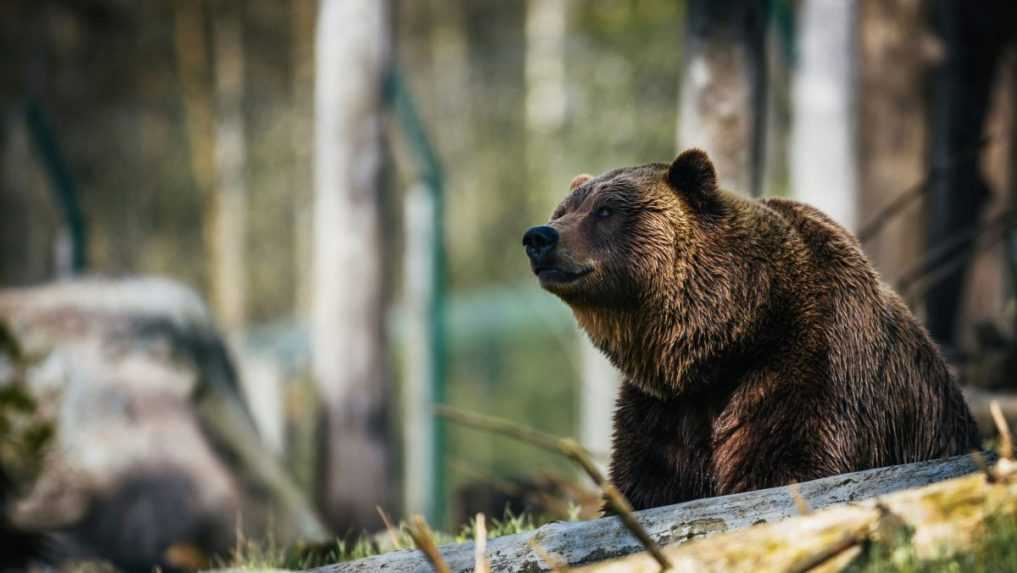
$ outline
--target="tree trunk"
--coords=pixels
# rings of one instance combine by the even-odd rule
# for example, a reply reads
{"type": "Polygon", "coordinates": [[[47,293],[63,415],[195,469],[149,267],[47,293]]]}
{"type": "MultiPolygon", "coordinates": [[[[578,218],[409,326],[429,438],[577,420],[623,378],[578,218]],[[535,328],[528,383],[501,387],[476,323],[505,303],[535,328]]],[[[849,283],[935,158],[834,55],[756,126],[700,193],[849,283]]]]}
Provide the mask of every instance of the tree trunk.
{"type": "Polygon", "coordinates": [[[294,300],[295,313],[301,321],[308,319],[311,307],[311,258],[313,231],[311,176],[313,132],[314,38],[317,0],[293,0],[291,5],[292,55],[292,123],[293,181],[292,188],[294,196],[294,237],[296,270],[294,300]]]}
{"type": "Polygon", "coordinates": [[[565,80],[565,42],[569,0],[528,0],[526,8],[525,39],[526,43],[525,68],[526,93],[525,98],[527,129],[539,132],[554,132],[559,131],[565,119],[566,103],[565,80]]]}
{"type": "Polygon", "coordinates": [[[332,525],[342,531],[378,527],[377,506],[387,506],[390,501],[390,448],[387,429],[388,390],[384,353],[386,242],[382,230],[381,194],[384,157],[382,84],[390,59],[390,33],[388,3],[377,0],[323,0],[320,5],[317,35],[314,282],[312,328],[313,371],[324,400],[320,485],[323,511],[332,525]]]}
{"type": "Polygon", "coordinates": [[[213,16],[213,46],[215,54],[215,91],[217,106],[215,137],[215,158],[217,181],[211,203],[212,211],[207,214],[210,222],[211,270],[212,283],[211,300],[230,341],[236,344],[245,324],[246,288],[246,253],[245,244],[247,197],[245,174],[246,145],[243,111],[244,85],[244,54],[242,4],[219,1],[213,16]]]}
{"type": "MultiPolygon", "coordinates": [[[[573,174],[562,173],[555,149],[561,146],[561,129],[566,119],[567,98],[565,53],[571,0],[529,0],[526,7],[525,99],[527,136],[526,147],[531,192],[537,195],[530,204],[543,217],[562,196],[562,191],[554,185],[556,181],[567,181],[573,174]]],[[[580,333],[577,338],[582,380],[580,403],[580,439],[586,447],[598,452],[610,452],[611,429],[607,421],[611,419],[614,399],[620,381],[617,371],[584,334],[580,333]]]]}
{"type": "Polygon", "coordinates": [[[762,189],[766,108],[766,49],[765,34],[766,24],[765,3],[748,0],[691,0],[688,4],[687,33],[681,89],[677,137],[677,148],[699,147],[708,153],[716,166],[721,187],[758,196],[762,189]]]}
{"type": "MultiPolygon", "coordinates": [[[[933,3],[933,23],[944,44],[945,56],[939,66],[934,70],[929,167],[933,173],[928,194],[927,248],[930,252],[939,249],[976,226],[991,192],[980,168],[985,120],[990,108],[990,97],[1004,49],[1011,36],[1015,11],[1009,0],[994,0],[973,4],[941,0],[933,3]]],[[[958,315],[970,264],[963,264],[934,286],[926,296],[929,332],[936,341],[949,347],[956,346],[958,315]]],[[[966,241],[946,251],[932,265],[942,264],[949,257],[969,257],[974,241],[966,241]]]]}
{"type": "MultiPolygon", "coordinates": [[[[926,141],[925,118],[926,108],[922,87],[924,70],[932,44],[925,33],[921,3],[908,0],[861,0],[860,5],[858,36],[860,65],[859,126],[859,179],[861,198],[862,228],[866,227],[876,215],[922,184],[925,174],[923,155],[926,141]]],[[[863,239],[863,249],[887,283],[893,284],[914,261],[920,259],[923,244],[921,228],[922,201],[915,199],[906,203],[906,207],[871,236],[863,239]]]]}
{"type": "Polygon", "coordinates": [[[791,150],[791,183],[793,196],[816,207],[849,230],[855,230],[857,220],[856,149],[854,138],[855,124],[854,42],[855,4],[841,0],[806,0],[801,4],[799,15],[798,66],[793,80],[791,150]]]}

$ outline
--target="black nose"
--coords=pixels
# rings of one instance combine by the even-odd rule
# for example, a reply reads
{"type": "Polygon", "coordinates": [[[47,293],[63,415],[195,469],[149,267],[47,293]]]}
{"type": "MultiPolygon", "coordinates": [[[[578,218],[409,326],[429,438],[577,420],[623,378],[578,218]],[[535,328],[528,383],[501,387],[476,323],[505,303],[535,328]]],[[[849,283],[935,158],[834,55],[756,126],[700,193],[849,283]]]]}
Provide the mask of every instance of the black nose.
{"type": "Polygon", "coordinates": [[[554,228],[545,225],[530,228],[524,235],[522,241],[528,256],[533,259],[538,259],[542,257],[552,250],[557,245],[559,238],[559,234],[554,228]]]}

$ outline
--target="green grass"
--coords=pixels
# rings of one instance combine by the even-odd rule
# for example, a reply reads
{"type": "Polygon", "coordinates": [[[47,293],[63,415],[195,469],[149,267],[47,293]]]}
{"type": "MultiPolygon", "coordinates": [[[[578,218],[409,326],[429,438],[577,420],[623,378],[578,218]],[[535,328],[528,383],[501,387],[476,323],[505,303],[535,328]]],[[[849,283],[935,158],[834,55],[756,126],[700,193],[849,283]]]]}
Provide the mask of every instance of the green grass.
{"type": "MultiPolygon", "coordinates": [[[[214,564],[216,568],[229,568],[254,570],[271,569],[297,570],[318,567],[340,562],[365,558],[392,550],[414,548],[413,541],[407,533],[404,524],[400,523],[397,530],[373,536],[365,535],[354,541],[349,542],[341,540],[319,544],[299,544],[287,547],[281,547],[270,539],[262,542],[241,539],[237,544],[230,558],[214,564]],[[397,539],[392,543],[392,535],[397,539]]],[[[488,539],[530,531],[547,522],[530,515],[517,515],[507,512],[502,518],[489,520],[487,524],[487,535],[488,539]]],[[[433,532],[437,545],[463,543],[474,539],[475,521],[471,520],[455,533],[433,532]]]]}
{"type": "Polygon", "coordinates": [[[314,568],[339,562],[365,558],[382,552],[378,544],[368,537],[362,537],[353,542],[338,540],[330,543],[312,544],[298,544],[287,547],[282,547],[272,542],[261,543],[248,540],[238,542],[230,559],[212,564],[216,568],[259,570],[271,569],[300,570],[314,568]]]}

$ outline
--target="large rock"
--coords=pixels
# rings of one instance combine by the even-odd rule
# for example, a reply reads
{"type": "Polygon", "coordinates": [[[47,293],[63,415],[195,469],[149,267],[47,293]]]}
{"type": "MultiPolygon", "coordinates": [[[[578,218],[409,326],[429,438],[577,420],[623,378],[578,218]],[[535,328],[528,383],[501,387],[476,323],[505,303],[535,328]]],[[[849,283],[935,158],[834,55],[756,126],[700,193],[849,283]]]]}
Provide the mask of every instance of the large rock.
{"type": "MultiPolygon", "coordinates": [[[[58,552],[67,557],[102,557],[125,569],[150,570],[153,564],[173,566],[173,555],[209,555],[226,553],[239,529],[259,535],[269,523],[294,536],[321,538],[322,526],[270,455],[261,447],[241,396],[235,369],[202,301],[191,290],[164,279],[138,279],[123,281],[87,280],[29,289],[0,291],[0,320],[10,331],[31,364],[22,379],[39,403],[39,414],[55,421],[56,437],[33,489],[18,505],[14,520],[31,528],[58,532],[58,552]]],[[[0,384],[7,377],[16,369],[0,367],[0,384]]]]}

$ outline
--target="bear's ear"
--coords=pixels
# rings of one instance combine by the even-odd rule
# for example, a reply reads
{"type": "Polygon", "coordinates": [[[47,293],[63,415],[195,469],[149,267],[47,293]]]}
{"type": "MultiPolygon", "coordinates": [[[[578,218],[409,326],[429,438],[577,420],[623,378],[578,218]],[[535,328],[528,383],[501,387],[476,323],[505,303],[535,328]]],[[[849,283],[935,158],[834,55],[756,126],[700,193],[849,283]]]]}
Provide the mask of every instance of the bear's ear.
{"type": "Polygon", "coordinates": [[[572,179],[569,185],[570,190],[574,190],[591,179],[592,179],[592,176],[588,174],[579,174],[572,179]]]}
{"type": "Polygon", "coordinates": [[[699,149],[691,149],[683,152],[676,157],[669,167],[667,174],[667,180],[672,189],[686,197],[695,204],[701,205],[717,192],[717,180],[714,166],[705,152],[699,149]]]}

